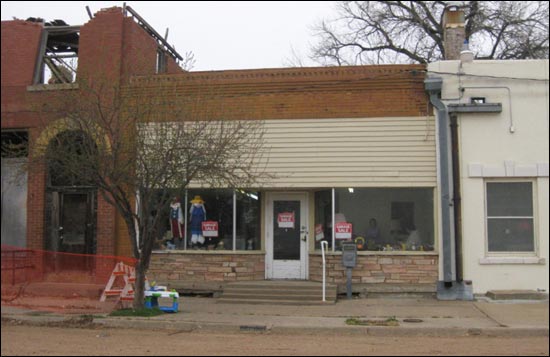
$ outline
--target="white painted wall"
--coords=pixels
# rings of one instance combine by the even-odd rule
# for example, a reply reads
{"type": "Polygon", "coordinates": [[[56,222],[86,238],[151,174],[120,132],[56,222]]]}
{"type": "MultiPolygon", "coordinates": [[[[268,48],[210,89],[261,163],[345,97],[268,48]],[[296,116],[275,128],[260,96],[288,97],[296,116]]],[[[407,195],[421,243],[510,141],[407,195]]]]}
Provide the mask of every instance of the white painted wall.
{"type": "Polygon", "coordinates": [[[469,103],[471,97],[485,97],[488,103],[502,103],[503,111],[497,114],[459,114],[459,135],[462,196],[464,279],[473,280],[474,293],[484,293],[489,290],[502,289],[543,289],[548,292],[549,282],[549,196],[548,173],[549,151],[549,119],[548,60],[528,60],[524,61],[476,61],[460,65],[460,61],[446,61],[429,64],[429,75],[442,77],[444,81],[442,96],[446,104],[457,103],[469,103]],[[515,180],[530,180],[534,183],[535,239],[536,250],[534,254],[490,254],[486,252],[485,182],[494,179],[515,180]],[[474,89],[470,87],[493,87],[474,89]],[[460,86],[465,88],[462,93],[460,86]]]}

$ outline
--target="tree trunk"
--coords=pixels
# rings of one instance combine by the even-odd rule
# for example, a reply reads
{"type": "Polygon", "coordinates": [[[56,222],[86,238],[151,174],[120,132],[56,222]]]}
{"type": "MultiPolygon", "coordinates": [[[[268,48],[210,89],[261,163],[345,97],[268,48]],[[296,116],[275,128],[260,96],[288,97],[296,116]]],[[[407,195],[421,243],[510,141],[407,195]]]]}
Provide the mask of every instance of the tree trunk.
{"type": "Polygon", "coordinates": [[[145,274],[146,270],[143,265],[141,259],[140,259],[137,264],[135,268],[135,277],[136,277],[134,289],[134,294],[133,309],[140,309],[144,308],[144,296],[145,278],[145,274]]]}

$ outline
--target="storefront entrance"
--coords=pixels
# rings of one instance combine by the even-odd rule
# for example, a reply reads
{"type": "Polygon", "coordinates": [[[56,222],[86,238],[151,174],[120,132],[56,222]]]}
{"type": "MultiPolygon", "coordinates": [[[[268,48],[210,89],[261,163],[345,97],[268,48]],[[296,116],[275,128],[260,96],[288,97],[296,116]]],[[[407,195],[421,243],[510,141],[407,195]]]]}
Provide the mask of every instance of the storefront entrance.
{"type": "Polygon", "coordinates": [[[54,252],[72,253],[59,256],[55,264],[55,269],[72,270],[89,270],[93,268],[94,264],[94,259],[88,255],[96,254],[95,219],[96,221],[96,190],[76,190],[71,190],[55,191],[50,193],[48,201],[52,200],[49,208],[50,214],[50,233],[46,242],[46,250],[54,252]]]}
{"type": "Polygon", "coordinates": [[[268,193],[266,203],[266,279],[300,279],[304,280],[308,278],[307,265],[308,229],[308,208],[307,193],[268,193]]]}

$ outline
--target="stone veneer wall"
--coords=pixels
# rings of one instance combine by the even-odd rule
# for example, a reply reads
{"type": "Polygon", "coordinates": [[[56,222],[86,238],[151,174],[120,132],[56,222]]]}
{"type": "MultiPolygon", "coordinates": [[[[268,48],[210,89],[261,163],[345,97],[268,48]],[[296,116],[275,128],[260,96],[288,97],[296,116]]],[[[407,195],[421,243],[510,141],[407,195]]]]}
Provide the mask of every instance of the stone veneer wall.
{"type": "MultiPolygon", "coordinates": [[[[352,283],[379,283],[398,284],[402,283],[409,284],[435,284],[438,279],[438,255],[420,255],[389,255],[385,254],[383,255],[358,255],[357,260],[357,266],[353,269],[352,276],[352,283]]],[[[346,272],[341,263],[341,254],[328,254],[326,257],[326,279],[327,283],[345,284],[346,280],[346,272]]],[[[311,281],[322,281],[322,256],[319,254],[313,254],[309,256],[310,262],[310,268],[309,275],[311,281]]]]}
{"type": "Polygon", "coordinates": [[[196,251],[181,252],[153,252],[149,269],[147,273],[148,280],[164,284],[200,283],[205,282],[227,282],[261,280],[265,280],[265,253],[260,252],[256,253],[210,252],[196,251]]]}

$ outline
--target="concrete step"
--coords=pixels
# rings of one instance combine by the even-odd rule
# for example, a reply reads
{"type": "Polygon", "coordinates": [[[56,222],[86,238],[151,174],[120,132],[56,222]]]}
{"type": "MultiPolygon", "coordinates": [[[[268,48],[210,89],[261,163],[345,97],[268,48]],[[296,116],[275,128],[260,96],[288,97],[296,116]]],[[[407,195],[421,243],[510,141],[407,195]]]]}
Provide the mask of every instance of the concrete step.
{"type": "MultiPolygon", "coordinates": [[[[314,296],[323,294],[321,288],[317,289],[273,289],[264,288],[260,289],[242,288],[229,287],[224,290],[224,294],[232,293],[247,294],[260,294],[283,295],[305,295],[314,296]]],[[[336,288],[326,288],[327,293],[332,291],[336,292],[336,288]]]]}
{"type": "MultiPolygon", "coordinates": [[[[322,300],[322,294],[309,295],[297,294],[290,294],[287,295],[283,294],[260,294],[256,293],[252,294],[230,293],[224,292],[222,299],[236,299],[240,300],[253,299],[258,299],[281,300],[294,300],[298,301],[317,300],[322,300]]],[[[336,294],[326,294],[326,300],[336,300],[336,294]]]]}
{"type": "Polygon", "coordinates": [[[326,302],[321,301],[321,299],[317,300],[306,300],[302,301],[298,300],[280,300],[258,299],[228,299],[220,298],[216,303],[231,304],[236,304],[271,305],[294,305],[301,306],[322,305],[326,305],[335,304],[336,300],[328,300],[328,297],[326,302]]]}
{"type": "MultiPolygon", "coordinates": [[[[226,285],[223,293],[218,302],[223,303],[280,304],[289,305],[309,305],[317,302],[322,303],[322,285],[316,282],[302,281],[256,281],[252,282],[239,282],[226,285]]],[[[326,301],[335,302],[337,297],[337,285],[328,285],[326,288],[326,301]]]]}

